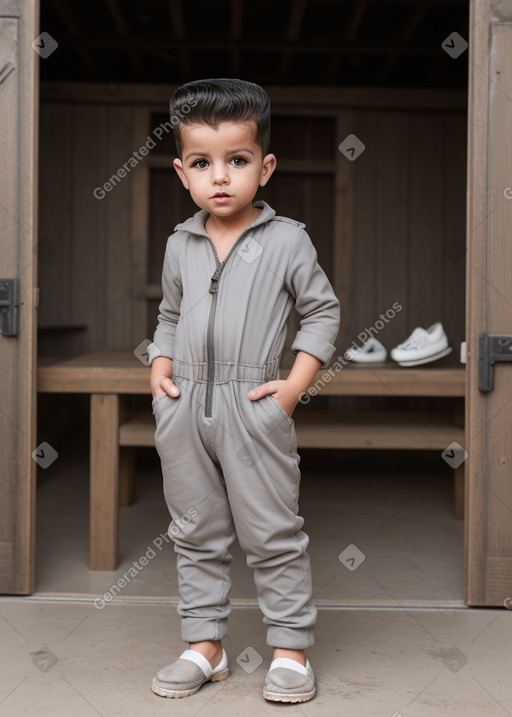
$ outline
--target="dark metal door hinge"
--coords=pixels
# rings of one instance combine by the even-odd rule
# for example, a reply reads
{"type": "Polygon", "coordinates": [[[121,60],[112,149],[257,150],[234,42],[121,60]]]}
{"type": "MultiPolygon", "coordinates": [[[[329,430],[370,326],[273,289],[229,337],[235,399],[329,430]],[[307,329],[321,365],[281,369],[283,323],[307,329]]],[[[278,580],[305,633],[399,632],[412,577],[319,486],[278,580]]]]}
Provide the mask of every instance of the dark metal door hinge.
{"type": "Polygon", "coordinates": [[[512,362],[512,336],[508,335],[489,335],[482,332],[479,336],[479,353],[478,376],[478,388],[482,391],[491,391],[493,388],[493,366],[495,362],[512,362]]]}
{"type": "Polygon", "coordinates": [[[12,279],[0,279],[0,328],[1,334],[9,336],[17,336],[19,333],[19,278],[12,279]]]}

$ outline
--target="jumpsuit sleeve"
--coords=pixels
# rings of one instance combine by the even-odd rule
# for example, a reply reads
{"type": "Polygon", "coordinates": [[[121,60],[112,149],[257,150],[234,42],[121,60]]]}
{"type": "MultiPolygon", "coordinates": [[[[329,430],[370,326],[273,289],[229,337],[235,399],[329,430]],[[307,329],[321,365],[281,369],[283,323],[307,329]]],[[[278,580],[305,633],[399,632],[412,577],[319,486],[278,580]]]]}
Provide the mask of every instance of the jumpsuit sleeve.
{"type": "Polygon", "coordinates": [[[181,280],[170,250],[170,240],[168,240],[164,260],[162,275],[162,284],[163,298],[159,306],[158,322],[152,342],[147,349],[149,363],[152,363],[153,359],[159,356],[173,359],[175,334],[180,314],[180,309],[182,297],[182,287],[181,280]]]}
{"type": "Polygon", "coordinates": [[[295,354],[301,350],[313,355],[322,362],[321,367],[326,369],[336,348],[334,344],[338,334],[340,321],[340,303],[325,273],[319,265],[316,249],[306,231],[302,228],[292,251],[285,279],[286,287],[295,300],[295,307],[300,317],[300,327],[290,348],[295,354]]]}

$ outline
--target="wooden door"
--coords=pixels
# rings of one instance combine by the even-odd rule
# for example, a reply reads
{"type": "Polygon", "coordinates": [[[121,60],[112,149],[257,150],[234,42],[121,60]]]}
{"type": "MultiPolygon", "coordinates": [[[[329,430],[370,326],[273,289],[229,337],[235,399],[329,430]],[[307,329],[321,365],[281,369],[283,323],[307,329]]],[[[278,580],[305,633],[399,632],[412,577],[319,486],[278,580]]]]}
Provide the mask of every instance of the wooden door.
{"type": "Polygon", "coordinates": [[[467,315],[466,326],[468,347],[466,409],[466,447],[469,453],[466,465],[466,600],[469,605],[508,606],[512,605],[512,443],[510,436],[512,421],[512,364],[501,363],[494,366],[494,389],[484,393],[478,387],[479,333],[512,335],[512,6],[512,0],[472,0],[470,7],[468,135],[467,288],[467,315]]]}
{"type": "Polygon", "coordinates": [[[29,594],[34,590],[35,509],[35,460],[30,456],[36,448],[36,396],[35,392],[36,348],[36,276],[37,158],[37,141],[39,54],[32,46],[38,35],[39,13],[38,0],[3,0],[0,24],[0,279],[19,279],[19,332],[18,336],[0,334],[0,563],[0,593],[29,594]]]}

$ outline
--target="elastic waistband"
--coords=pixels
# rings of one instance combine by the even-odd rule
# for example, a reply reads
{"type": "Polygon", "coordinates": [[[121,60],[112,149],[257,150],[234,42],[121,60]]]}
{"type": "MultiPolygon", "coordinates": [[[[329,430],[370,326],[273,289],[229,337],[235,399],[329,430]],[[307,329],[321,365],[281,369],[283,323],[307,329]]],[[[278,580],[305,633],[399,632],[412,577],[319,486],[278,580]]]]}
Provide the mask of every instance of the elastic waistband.
{"type": "MultiPolygon", "coordinates": [[[[266,382],[279,378],[279,357],[260,366],[218,362],[214,362],[214,383],[223,383],[231,381],[243,381],[266,382]]],[[[208,378],[208,362],[194,363],[188,363],[175,358],[173,361],[173,377],[180,377],[194,380],[200,382],[207,382],[208,378]]]]}

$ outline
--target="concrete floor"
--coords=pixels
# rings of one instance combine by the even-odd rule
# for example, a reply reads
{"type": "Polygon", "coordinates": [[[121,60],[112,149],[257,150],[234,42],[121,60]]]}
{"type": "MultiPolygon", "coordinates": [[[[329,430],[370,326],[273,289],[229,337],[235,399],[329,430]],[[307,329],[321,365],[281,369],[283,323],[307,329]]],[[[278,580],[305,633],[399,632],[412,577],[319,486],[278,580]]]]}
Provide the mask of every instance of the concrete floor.
{"type": "Polygon", "coordinates": [[[463,602],[463,522],[453,519],[450,472],[423,457],[400,466],[382,460],[377,471],[368,461],[347,463],[346,454],[337,454],[333,462],[321,465],[316,454],[302,451],[301,511],[309,534],[316,603],[319,607],[315,645],[307,652],[317,677],[317,695],[311,702],[296,706],[266,703],[261,690],[272,652],[264,642],[265,628],[255,602],[254,584],[238,547],[234,552],[232,602],[229,635],[224,644],[230,660],[231,676],[226,682],[205,685],[196,695],[180,701],[158,698],[149,687],[157,670],[175,659],[183,649],[175,607],[178,599],[173,548],[165,544],[111,602],[105,600],[115,582],[145,553],[169,522],[163,499],[158,465],[151,452],[138,455],[138,502],[120,511],[120,568],[109,573],[88,570],[88,537],[87,444],[62,447],[52,470],[38,476],[36,592],[28,598],[0,598],[0,716],[33,715],[59,717],[172,714],[228,717],[275,714],[281,709],[292,715],[416,717],[512,715],[509,667],[512,622],[506,609],[468,609],[463,602]],[[339,559],[345,550],[358,557],[354,545],[365,559],[352,571],[339,559]]]}
{"type": "Polygon", "coordinates": [[[512,621],[507,610],[347,609],[320,609],[314,646],[307,652],[317,677],[317,697],[299,706],[267,703],[262,696],[262,687],[271,651],[264,643],[264,630],[258,609],[235,608],[231,614],[229,638],[225,642],[232,672],[229,678],[221,683],[204,685],[196,695],[182,700],[167,700],[152,694],[150,687],[153,674],[171,661],[184,649],[173,606],[121,605],[110,604],[100,611],[90,604],[52,603],[36,598],[18,601],[5,598],[0,599],[0,716],[103,717],[169,714],[184,716],[225,717],[286,714],[325,717],[448,717],[501,716],[512,713],[512,694],[510,688],[510,646],[512,639],[512,621]]]}

